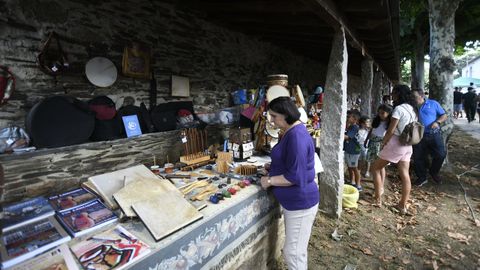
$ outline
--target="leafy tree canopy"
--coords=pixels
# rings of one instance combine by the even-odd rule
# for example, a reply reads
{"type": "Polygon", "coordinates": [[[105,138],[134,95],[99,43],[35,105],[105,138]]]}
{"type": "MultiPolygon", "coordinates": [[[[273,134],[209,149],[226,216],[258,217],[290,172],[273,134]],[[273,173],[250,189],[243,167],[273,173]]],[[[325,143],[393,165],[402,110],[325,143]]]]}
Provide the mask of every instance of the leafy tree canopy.
{"type": "MultiPolygon", "coordinates": [[[[400,46],[401,52],[401,58],[411,59],[414,54],[414,47],[416,38],[415,33],[415,29],[418,28],[428,40],[429,36],[428,13],[428,4],[426,0],[400,0],[400,32],[401,42],[400,46]]],[[[480,23],[480,0],[464,0],[460,2],[459,7],[456,12],[455,24],[456,32],[455,47],[456,45],[456,54],[460,55],[465,52],[464,48],[468,41],[474,41],[480,39],[479,35],[480,23]]],[[[428,52],[428,44],[426,44],[425,52],[428,52]]]]}

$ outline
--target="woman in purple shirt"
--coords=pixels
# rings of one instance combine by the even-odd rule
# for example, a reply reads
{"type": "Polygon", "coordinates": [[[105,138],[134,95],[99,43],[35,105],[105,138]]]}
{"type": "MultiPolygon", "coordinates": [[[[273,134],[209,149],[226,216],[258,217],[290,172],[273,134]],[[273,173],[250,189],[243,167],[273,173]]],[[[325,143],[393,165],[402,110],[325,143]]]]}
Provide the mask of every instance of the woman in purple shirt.
{"type": "Polygon", "coordinates": [[[283,254],[289,269],[307,269],[307,249],[312,227],[318,208],[320,194],[317,185],[314,180],[315,176],[314,163],[314,147],[312,139],[306,128],[299,120],[300,114],[294,102],[288,97],[279,97],[269,102],[268,109],[274,126],[281,129],[284,135],[279,142],[272,150],[271,155],[272,161],[269,170],[269,176],[261,177],[261,186],[266,189],[271,187],[274,195],[282,207],[284,218],[286,235],[283,250],[283,254]]]}

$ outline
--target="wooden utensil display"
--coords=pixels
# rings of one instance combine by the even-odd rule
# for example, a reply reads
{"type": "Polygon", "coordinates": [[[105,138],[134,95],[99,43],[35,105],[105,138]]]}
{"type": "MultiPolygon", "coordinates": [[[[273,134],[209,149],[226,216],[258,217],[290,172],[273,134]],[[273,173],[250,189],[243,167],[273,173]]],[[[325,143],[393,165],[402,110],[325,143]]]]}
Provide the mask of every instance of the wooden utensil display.
{"type": "Polygon", "coordinates": [[[257,174],[257,167],[254,165],[242,165],[240,166],[235,168],[235,173],[242,175],[253,175],[257,174]]]}
{"type": "Polygon", "coordinates": [[[213,194],[218,191],[218,188],[213,185],[209,185],[204,189],[194,196],[193,196],[189,199],[194,200],[203,200],[205,199],[212,194],[213,194]]]}
{"type": "Polygon", "coordinates": [[[205,148],[208,144],[207,143],[207,132],[204,130],[199,130],[196,128],[190,128],[182,131],[182,141],[184,145],[184,155],[180,157],[180,162],[190,165],[202,162],[209,161],[210,157],[205,148]]]}
{"type": "Polygon", "coordinates": [[[202,181],[192,182],[192,183],[181,188],[180,190],[184,195],[189,193],[195,189],[201,187],[207,186],[209,184],[208,181],[204,180],[200,180],[202,181]]]}

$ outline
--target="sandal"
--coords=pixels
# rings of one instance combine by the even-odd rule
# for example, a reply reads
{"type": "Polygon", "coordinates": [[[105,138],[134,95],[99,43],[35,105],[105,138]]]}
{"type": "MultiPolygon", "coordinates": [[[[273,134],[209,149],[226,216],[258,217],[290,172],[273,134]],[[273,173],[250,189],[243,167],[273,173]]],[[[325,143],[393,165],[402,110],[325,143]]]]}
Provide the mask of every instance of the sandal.
{"type": "Polygon", "coordinates": [[[403,208],[398,205],[394,205],[396,206],[392,206],[392,210],[396,213],[397,213],[403,216],[403,215],[407,215],[408,213],[407,209],[408,208],[404,207],[403,208]]]}
{"type": "Polygon", "coordinates": [[[374,202],[372,204],[373,206],[378,207],[382,207],[382,202],[381,197],[379,198],[374,197],[374,202]]]}

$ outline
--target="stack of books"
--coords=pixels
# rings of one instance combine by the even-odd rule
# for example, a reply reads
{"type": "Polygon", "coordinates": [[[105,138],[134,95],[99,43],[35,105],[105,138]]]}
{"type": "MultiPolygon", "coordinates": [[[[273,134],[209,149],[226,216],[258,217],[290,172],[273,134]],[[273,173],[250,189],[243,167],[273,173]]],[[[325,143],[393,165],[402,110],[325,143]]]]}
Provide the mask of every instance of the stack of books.
{"type": "Polygon", "coordinates": [[[71,252],[66,244],[63,244],[59,246],[47,251],[28,260],[15,265],[7,270],[30,270],[34,269],[53,270],[53,269],[58,270],[79,270],[79,269],[71,252]]]}
{"type": "Polygon", "coordinates": [[[54,210],[45,198],[40,197],[35,198],[5,206],[3,210],[2,227],[2,232],[0,250],[2,261],[2,268],[7,268],[13,266],[22,262],[70,240],[71,238],[54,218],[54,210]]]}
{"type": "Polygon", "coordinates": [[[117,216],[100,201],[99,198],[84,188],[78,188],[55,196],[48,197],[49,204],[58,212],[56,214],[57,218],[71,236],[75,237],[86,234],[92,231],[117,221],[117,216]]]}

